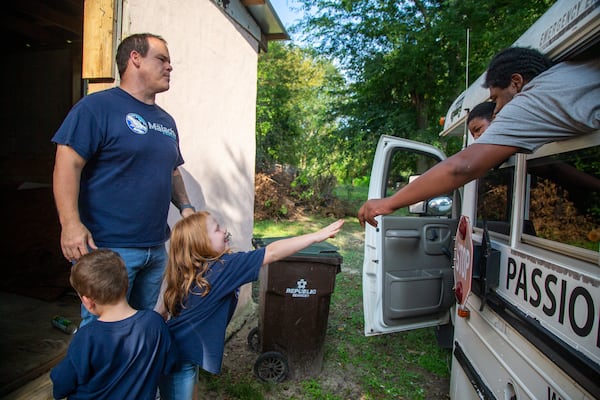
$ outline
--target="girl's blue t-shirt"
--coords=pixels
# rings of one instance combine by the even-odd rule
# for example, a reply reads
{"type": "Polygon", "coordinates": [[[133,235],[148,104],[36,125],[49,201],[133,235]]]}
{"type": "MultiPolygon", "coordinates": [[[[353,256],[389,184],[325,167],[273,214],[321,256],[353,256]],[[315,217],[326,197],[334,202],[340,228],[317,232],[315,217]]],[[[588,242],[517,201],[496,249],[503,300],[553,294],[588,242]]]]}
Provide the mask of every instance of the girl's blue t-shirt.
{"type": "MultiPolygon", "coordinates": [[[[232,305],[236,302],[235,293],[237,289],[244,284],[257,280],[265,256],[265,248],[252,251],[227,254],[212,264],[205,277],[212,287],[206,296],[191,294],[184,300],[184,306],[179,315],[167,321],[167,325],[172,333],[180,355],[180,361],[198,365],[207,371],[216,374],[220,372],[222,363],[226,330],[231,314],[232,305]]],[[[198,286],[192,286],[192,293],[199,293],[198,286]]]]}
{"type": "Polygon", "coordinates": [[[120,88],[114,88],[86,96],[73,107],[52,140],[55,143],[71,146],[86,162],[81,178],[79,198],[79,209],[82,222],[92,233],[96,244],[101,247],[150,247],[164,243],[170,234],[167,219],[171,199],[172,173],[183,161],[180,151],[178,133],[174,119],[158,105],[149,105],[139,101],[120,88]]]}

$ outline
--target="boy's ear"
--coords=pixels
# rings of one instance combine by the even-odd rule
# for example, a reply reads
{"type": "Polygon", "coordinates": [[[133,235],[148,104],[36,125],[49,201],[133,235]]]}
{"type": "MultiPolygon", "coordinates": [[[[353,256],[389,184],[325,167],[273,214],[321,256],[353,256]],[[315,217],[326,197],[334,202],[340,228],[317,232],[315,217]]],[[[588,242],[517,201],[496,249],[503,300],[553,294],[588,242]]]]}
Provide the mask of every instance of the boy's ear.
{"type": "Polygon", "coordinates": [[[94,310],[96,306],[96,305],[95,301],[91,298],[87,296],[81,295],[80,298],[82,303],[85,307],[90,313],[94,314],[94,310]]]}
{"type": "Polygon", "coordinates": [[[527,83],[521,74],[517,73],[513,73],[511,76],[511,84],[515,85],[516,89],[517,89],[517,93],[521,92],[523,86],[527,83]]]}

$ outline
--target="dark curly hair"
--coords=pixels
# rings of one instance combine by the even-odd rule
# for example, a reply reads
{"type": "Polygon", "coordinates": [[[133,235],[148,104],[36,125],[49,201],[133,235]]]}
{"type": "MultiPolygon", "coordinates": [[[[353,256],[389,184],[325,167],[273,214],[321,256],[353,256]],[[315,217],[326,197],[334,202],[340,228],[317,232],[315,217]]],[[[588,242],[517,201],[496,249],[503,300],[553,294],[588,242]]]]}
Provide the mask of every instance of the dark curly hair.
{"type": "Polygon", "coordinates": [[[489,64],[483,87],[487,88],[494,87],[505,88],[509,86],[512,74],[519,73],[527,83],[538,75],[552,66],[552,61],[546,56],[537,50],[521,47],[511,47],[503,50],[496,54],[492,59],[489,64]]]}

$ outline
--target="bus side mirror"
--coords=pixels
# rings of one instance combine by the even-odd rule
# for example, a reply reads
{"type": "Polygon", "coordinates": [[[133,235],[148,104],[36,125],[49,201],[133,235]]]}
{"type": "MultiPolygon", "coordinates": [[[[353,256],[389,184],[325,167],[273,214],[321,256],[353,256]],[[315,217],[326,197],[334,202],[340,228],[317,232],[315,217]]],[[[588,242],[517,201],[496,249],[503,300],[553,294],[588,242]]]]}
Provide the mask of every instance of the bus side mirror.
{"type": "MultiPolygon", "coordinates": [[[[451,213],[452,209],[453,199],[447,196],[440,196],[431,199],[426,202],[422,201],[409,205],[409,212],[412,214],[418,214],[430,216],[445,216],[451,213]]],[[[413,175],[409,177],[409,183],[418,178],[421,175],[413,175]]]]}
{"type": "Polygon", "coordinates": [[[429,200],[427,203],[427,215],[434,216],[444,216],[451,212],[452,209],[453,199],[447,196],[440,196],[429,200]]]}

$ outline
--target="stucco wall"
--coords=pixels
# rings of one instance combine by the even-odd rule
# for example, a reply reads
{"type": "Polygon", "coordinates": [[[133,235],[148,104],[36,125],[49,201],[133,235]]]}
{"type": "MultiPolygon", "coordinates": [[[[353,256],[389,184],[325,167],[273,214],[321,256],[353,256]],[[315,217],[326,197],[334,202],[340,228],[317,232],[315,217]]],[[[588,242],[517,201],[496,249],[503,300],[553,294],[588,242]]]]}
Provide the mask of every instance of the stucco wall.
{"type": "MultiPolygon", "coordinates": [[[[143,31],[159,34],[167,41],[173,67],[170,90],[157,96],[157,103],[173,115],[178,126],[181,148],[185,162],[182,168],[189,196],[196,208],[209,210],[232,234],[232,246],[238,250],[251,250],[254,199],[255,123],[258,42],[226,15],[221,8],[209,0],[123,0],[122,37],[143,31]]],[[[169,218],[171,225],[179,219],[179,212],[172,206],[169,218]]],[[[250,288],[246,286],[242,292],[242,304],[249,296],[250,288]]]]}

